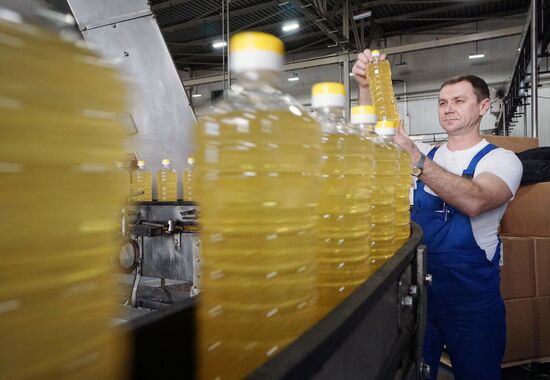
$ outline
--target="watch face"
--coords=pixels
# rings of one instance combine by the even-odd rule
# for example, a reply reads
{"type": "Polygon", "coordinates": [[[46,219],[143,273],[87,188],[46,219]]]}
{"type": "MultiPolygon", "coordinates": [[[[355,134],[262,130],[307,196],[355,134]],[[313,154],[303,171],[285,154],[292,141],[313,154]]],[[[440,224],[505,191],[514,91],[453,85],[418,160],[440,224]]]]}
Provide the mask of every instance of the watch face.
{"type": "Polygon", "coordinates": [[[418,177],[422,172],[422,170],[421,169],[417,167],[413,167],[412,170],[412,175],[418,177]]]}

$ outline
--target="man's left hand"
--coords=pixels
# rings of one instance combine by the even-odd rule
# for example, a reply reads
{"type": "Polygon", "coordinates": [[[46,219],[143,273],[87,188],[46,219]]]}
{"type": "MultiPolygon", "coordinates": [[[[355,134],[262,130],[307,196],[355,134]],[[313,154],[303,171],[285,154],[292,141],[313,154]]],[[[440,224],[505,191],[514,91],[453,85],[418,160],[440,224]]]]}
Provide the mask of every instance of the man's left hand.
{"type": "Polygon", "coordinates": [[[406,132],[404,128],[404,122],[405,121],[401,120],[399,126],[396,130],[394,137],[394,142],[398,144],[401,148],[408,152],[411,156],[413,163],[417,162],[420,158],[421,152],[410,138],[406,132]]]}

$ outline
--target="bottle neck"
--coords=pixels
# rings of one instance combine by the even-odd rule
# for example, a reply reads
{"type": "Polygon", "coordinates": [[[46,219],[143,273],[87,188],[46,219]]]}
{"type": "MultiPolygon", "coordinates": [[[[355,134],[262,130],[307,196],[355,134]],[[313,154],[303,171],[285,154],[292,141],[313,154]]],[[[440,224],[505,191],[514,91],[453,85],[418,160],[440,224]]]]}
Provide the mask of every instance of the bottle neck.
{"type": "Polygon", "coordinates": [[[362,123],[356,123],[352,125],[363,134],[373,136],[378,136],[375,131],[375,128],[374,124],[362,123]]]}
{"type": "Polygon", "coordinates": [[[345,121],[345,111],[343,107],[319,107],[314,109],[315,112],[322,117],[328,118],[337,121],[345,121]]]}
{"type": "Polygon", "coordinates": [[[274,88],[280,89],[281,85],[281,76],[280,72],[271,70],[253,70],[239,73],[237,78],[236,85],[248,90],[258,89],[266,85],[268,85],[274,88]]]}

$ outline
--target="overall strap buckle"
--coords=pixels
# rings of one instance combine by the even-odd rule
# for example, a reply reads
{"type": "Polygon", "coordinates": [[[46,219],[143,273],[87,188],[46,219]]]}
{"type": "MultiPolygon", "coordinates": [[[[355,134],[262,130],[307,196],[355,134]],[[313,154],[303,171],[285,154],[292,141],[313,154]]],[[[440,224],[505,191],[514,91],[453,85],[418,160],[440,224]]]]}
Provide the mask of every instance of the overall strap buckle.
{"type": "Polygon", "coordinates": [[[474,175],[476,167],[480,160],[484,157],[490,152],[498,148],[498,147],[493,144],[488,144],[475,155],[470,162],[467,168],[463,171],[462,176],[463,177],[468,179],[472,179],[474,175]]]}

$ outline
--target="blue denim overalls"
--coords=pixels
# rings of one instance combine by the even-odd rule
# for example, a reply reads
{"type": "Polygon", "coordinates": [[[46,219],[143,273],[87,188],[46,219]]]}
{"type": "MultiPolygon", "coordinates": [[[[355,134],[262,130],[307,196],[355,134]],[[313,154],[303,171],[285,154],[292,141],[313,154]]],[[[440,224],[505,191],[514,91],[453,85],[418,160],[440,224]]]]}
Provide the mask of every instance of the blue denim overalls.
{"type": "MultiPolygon", "coordinates": [[[[457,380],[501,379],[500,364],[504,354],[506,334],[504,305],[500,295],[499,282],[500,239],[494,257],[489,261],[484,250],[479,247],[473,235],[470,218],[439,198],[426,192],[423,184],[419,179],[414,195],[414,206],[411,218],[422,227],[424,233],[423,242],[427,247],[428,273],[433,275],[433,283],[428,289],[428,317],[424,347],[424,361],[431,366],[431,379],[437,379],[437,369],[444,344],[451,358],[454,375],[457,380]]],[[[472,178],[479,161],[497,146],[489,144],[477,153],[463,172],[462,177],[472,178]]],[[[429,152],[428,157],[433,160],[437,147],[429,152]]]]}

